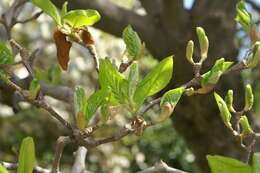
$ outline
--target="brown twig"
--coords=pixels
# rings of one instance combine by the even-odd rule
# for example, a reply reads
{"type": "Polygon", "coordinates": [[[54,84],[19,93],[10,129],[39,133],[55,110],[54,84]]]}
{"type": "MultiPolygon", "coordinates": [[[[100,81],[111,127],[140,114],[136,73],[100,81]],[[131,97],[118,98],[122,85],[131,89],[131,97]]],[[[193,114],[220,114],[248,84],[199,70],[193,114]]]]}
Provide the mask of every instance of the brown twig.
{"type": "Polygon", "coordinates": [[[138,173],[188,173],[168,166],[166,163],[161,160],[158,162],[153,166],[148,168],[141,171],[136,172],[138,173]]]}
{"type": "MultiPolygon", "coordinates": [[[[17,170],[18,166],[18,163],[4,162],[2,162],[2,165],[8,170],[17,170]]],[[[34,171],[36,173],[51,173],[51,170],[43,168],[39,166],[35,166],[34,171]]]]}
{"type": "Polygon", "coordinates": [[[54,159],[52,167],[51,173],[59,173],[60,171],[60,160],[62,156],[63,150],[65,145],[71,142],[70,137],[64,136],[60,136],[57,140],[56,145],[54,159]]]}

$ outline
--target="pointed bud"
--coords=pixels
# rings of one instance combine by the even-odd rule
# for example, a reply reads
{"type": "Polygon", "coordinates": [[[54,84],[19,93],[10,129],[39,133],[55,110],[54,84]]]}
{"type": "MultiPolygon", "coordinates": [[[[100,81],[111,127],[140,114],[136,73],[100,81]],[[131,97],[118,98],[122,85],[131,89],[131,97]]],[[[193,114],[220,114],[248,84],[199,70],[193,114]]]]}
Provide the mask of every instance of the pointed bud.
{"type": "Polygon", "coordinates": [[[186,58],[190,64],[194,65],[195,64],[193,60],[193,54],[194,46],[194,42],[191,40],[190,40],[187,45],[186,48],[186,58]]]}
{"type": "Polygon", "coordinates": [[[253,68],[257,66],[257,65],[260,60],[260,42],[258,41],[254,44],[252,53],[247,59],[247,67],[253,68]]]}
{"type": "Polygon", "coordinates": [[[173,107],[170,103],[166,103],[162,105],[161,108],[161,112],[157,120],[155,121],[158,123],[159,123],[165,120],[170,117],[174,109],[174,105],[173,107]]]}
{"type": "Polygon", "coordinates": [[[226,93],[225,101],[229,110],[229,111],[234,112],[236,112],[233,107],[233,90],[228,90],[227,95],[226,93]]]}
{"type": "Polygon", "coordinates": [[[254,98],[252,90],[251,85],[247,84],[249,85],[246,85],[245,92],[245,102],[244,111],[248,111],[251,110],[254,102],[254,98]]]}
{"type": "Polygon", "coordinates": [[[204,30],[202,27],[198,27],[196,28],[197,36],[199,41],[201,53],[201,58],[200,62],[202,62],[206,59],[208,54],[209,42],[204,30]]]}
{"type": "Polygon", "coordinates": [[[253,133],[253,131],[250,125],[246,116],[244,115],[245,116],[241,116],[240,121],[241,127],[242,125],[242,135],[245,135],[253,133]]]}
{"type": "Polygon", "coordinates": [[[223,121],[228,128],[232,129],[231,122],[230,124],[231,117],[231,113],[230,113],[226,104],[224,100],[216,93],[214,93],[215,99],[217,103],[218,107],[219,108],[221,117],[223,121]]]}

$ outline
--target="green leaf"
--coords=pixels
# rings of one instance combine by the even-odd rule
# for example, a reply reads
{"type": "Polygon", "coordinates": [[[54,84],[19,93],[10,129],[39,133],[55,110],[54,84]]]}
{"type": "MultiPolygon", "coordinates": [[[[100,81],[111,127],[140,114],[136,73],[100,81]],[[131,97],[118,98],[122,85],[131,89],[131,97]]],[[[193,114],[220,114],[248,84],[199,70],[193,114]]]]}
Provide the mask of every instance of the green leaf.
{"type": "Polygon", "coordinates": [[[65,15],[64,15],[62,19],[73,27],[76,28],[78,28],[84,26],[90,26],[94,24],[98,21],[99,21],[101,17],[99,13],[95,10],[89,9],[87,10],[74,10],[70,11],[65,15]]]}
{"type": "Polygon", "coordinates": [[[241,127],[242,125],[242,134],[245,135],[253,133],[253,131],[246,116],[244,115],[245,116],[241,116],[240,121],[241,127]]]}
{"type": "Polygon", "coordinates": [[[137,62],[132,62],[134,63],[130,66],[130,70],[128,78],[128,94],[130,102],[133,103],[134,101],[133,99],[136,88],[139,81],[139,70],[137,62]]]}
{"type": "Polygon", "coordinates": [[[75,115],[78,115],[79,112],[82,112],[85,116],[86,112],[87,100],[85,93],[84,88],[80,87],[82,86],[78,86],[75,88],[74,95],[74,103],[75,115]]]}
{"type": "Polygon", "coordinates": [[[111,63],[108,59],[100,60],[99,84],[100,82],[101,88],[102,89],[108,89],[112,92],[114,96],[120,103],[124,103],[128,98],[127,93],[128,95],[128,82],[122,74],[117,71],[117,70],[111,63]]]}
{"type": "Polygon", "coordinates": [[[172,77],[173,65],[173,58],[174,57],[170,56],[161,61],[152,71],[148,73],[145,77],[137,86],[134,97],[135,102],[137,105],[141,105],[144,101],[146,97],[150,96],[155,94],[164,88],[170,81],[172,77]]]}
{"type": "Polygon", "coordinates": [[[138,35],[129,24],[124,30],[123,33],[123,37],[122,35],[124,42],[125,42],[128,53],[133,59],[137,59],[140,54],[142,51],[142,44],[140,39],[138,35]]]}
{"type": "Polygon", "coordinates": [[[40,90],[40,85],[38,79],[34,78],[31,82],[29,87],[29,91],[32,98],[33,99],[35,99],[37,96],[40,90]]]}
{"type": "Polygon", "coordinates": [[[58,64],[54,64],[51,68],[49,72],[50,73],[51,83],[57,85],[55,84],[59,84],[61,81],[61,70],[59,65],[58,64]]]}
{"type": "Polygon", "coordinates": [[[224,100],[216,93],[214,93],[215,99],[217,103],[218,107],[219,108],[221,117],[223,121],[227,127],[232,128],[230,121],[231,119],[231,113],[230,113],[226,104],[224,100]]]}
{"type": "Polygon", "coordinates": [[[251,31],[250,30],[250,26],[251,27],[253,23],[251,14],[248,12],[245,6],[245,5],[244,1],[241,0],[241,1],[237,3],[236,7],[236,11],[237,13],[235,18],[235,22],[236,21],[242,25],[243,29],[247,32],[251,31]]]}
{"type": "Polygon", "coordinates": [[[35,152],[35,148],[33,139],[31,137],[27,137],[23,139],[20,149],[19,153],[18,166],[17,173],[32,173],[36,163],[35,152]]]}
{"type": "Polygon", "coordinates": [[[85,116],[85,118],[87,122],[87,124],[97,110],[104,102],[107,96],[108,96],[108,92],[105,90],[100,90],[92,94],[89,98],[87,102],[87,108],[85,116]]]}
{"type": "Polygon", "coordinates": [[[10,50],[5,44],[6,43],[0,42],[0,64],[11,64],[13,63],[13,59],[12,54],[10,50]]]}
{"type": "Polygon", "coordinates": [[[226,157],[220,156],[212,156],[208,155],[207,158],[209,165],[211,169],[211,173],[252,173],[252,168],[248,165],[244,163],[234,159],[226,157]]]}
{"type": "Polygon", "coordinates": [[[68,2],[66,0],[63,4],[61,12],[61,17],[65,16],[68,10],[67,9],[68,2]]]}
{"type": "Polygon", "coordinates": [[[222,58],[217,60],[216,61],[214,65],[211,69],[211,70],[202,75],[201,85],[204,86],[211,85],[215,85],[218,81],[223,73],[227,71],[229,67],[234,63],[232,62],[225,62],[225,60],[226,59],[222,58]]]}
{"type": "Polygon", "coordinates": [[[54,21],[55,21],[57,25],[61,25],[61,18],[58,10],[54,4],[49,0],[32,0],[32,3],[43,10],[43,11],[51,17],[52,17],[54,21]]]}
{"type": "Polygon", "coordinates": [[[253,172],[251,173],[260,173],[260,153],[254,153],[252,162],[252,166],[253,172]]]}
{"type": "Polygon", "coordinates": [[[3,167],[3,166],[0,162],[0,173],[9,173],[5,167],[3,167]]]}
{"type": "Polygon", "coordinates": [[[176,106],[184,91],[185,91],[185,87],[181,87],[174,89],[170,90],[163,95],[160,103],[161,106],[165,104],[165,103],[169,103],[174,107],[176,106]]]}

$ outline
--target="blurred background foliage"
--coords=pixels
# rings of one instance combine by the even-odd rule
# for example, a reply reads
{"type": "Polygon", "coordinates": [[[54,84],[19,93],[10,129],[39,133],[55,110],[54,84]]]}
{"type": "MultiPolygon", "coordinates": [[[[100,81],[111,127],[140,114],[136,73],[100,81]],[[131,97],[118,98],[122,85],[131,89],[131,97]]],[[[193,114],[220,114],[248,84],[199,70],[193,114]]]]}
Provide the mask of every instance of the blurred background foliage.
{"type": "MultiPolygon", "coordinates": [[[[170,120],[165,122],[152,128],[148,128],[140,137],[133,135],[125,137],[123,140],[113,143],[103,145],[88,151],[87,160],[87,168],[93,172],[106,173],[130,173],[150,166],[161,159],[171,166],[191,172],[200,173],[194,162],[195,156],[190,152],[181,136],[175,131],[170,120]]],[[[43,14],[35,21],[25,24],[18,24],[14,27],[13,36],[17,41],[30,50],[40,48],[35,64],[35,70],[38,78],[52,84],[62,84],[72,88],[76,85],[81,85],[85,87],[88,96],[93,92],[97,78],[92,60],[87,50],[77,45],[74,45],[70,54],[71,59],[68,71],[62,73],[56,63],[56,50],[52,38],[52,34],[54,29],[54,25],[49,17],[43,14]]],[[[53,157],[54,148],[56,140],[59,136],[65,133],[63,128],[54,120],[49,117],[47,113],[32,106],[26,103],[19,103],[19,112],[14,112],[12,108],[0,103],[0,160],[13,161],[17,160],[17,154],[21,140],[26,136],[32,136],[36,144],[36,151],[38,163],[42,166],[50,168],[53,157]]],[[[90,31],[95,39],[98,53],[101,58],[108,57],[118,64],[122,60],[125,47],[122,40],[113,36],[96,29],[90,27],[90,31]]],[[[256,100],[255,109],[255,114],[260,116],[260,72],[258,67],[251,71],[247,71],[243,73],[244,80],[249,80],[254,84],[256,100]]],[[[147,50],[145,55],[140,61],[141,74],[145,75],[157,62],[147,50]]],[[[70,106],[67,104],[49,97],[47,97],[48,102],[59,112],[66,118],[69,119],[70,106]]],[[[132,9],[141,14],[144,12],[137,0],[111,0],[115,3],[125,8],[132,9]]],[[[62,168],[65,169],[71,167],[73,160],[73,152],[77,149],[71,146],[66,146],[62,161],[62,168]]],[[[126,121],[123,115],[116,115],[115,121],[110,123],[110,126],[101,129],[96,133],[101,136],[113,131],[113,126],[122,124],[126,121]]],[[[237,36],[237,45],[242,48],[238,58],[242,59],[246,52],[243,48],[250,43],[243,32],[238,31],[237,36]]],[[[28,2],[19,18],[26,18],[37,10],[28,2]]],[[[0,0],[0,13],[4,12],[14,0],[0,0]]],[[[24,67],[18,66],[15,70],[17,75],[21,78],[25,78],[28,74],[24,67]]],[[[152,110],[146,113],[146,118],[152,118],[157,115],[160,108],[156,107],[152,110]]],[[[0,25],[0,40],[3,41],[6,37],[4,29],[0,25]]],[[[187,8],[192,5],[192,0],[184,1],[187,8]]],[[[259,20],[259,14],[255,13],[255,18],[259,20]]],[[[17,62],[20,57],[16,57],[17,62]]]]}

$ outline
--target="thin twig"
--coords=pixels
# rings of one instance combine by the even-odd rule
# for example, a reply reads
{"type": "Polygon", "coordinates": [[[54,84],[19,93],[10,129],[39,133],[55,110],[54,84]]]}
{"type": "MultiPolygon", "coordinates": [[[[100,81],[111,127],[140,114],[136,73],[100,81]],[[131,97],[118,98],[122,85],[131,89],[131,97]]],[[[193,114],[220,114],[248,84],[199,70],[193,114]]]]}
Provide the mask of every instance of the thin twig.
{"type": "Polygon", "coordinates": [[[71,142],[70,137],[64,136],[60,136],[57,140],[56,144],[55,153],[54,160],[53,162],[52,169],[51,173],[56,173],[60,172],[60,160],[62,156],[63,150],[65,145],[71,142]]]}
{"type": "Polygon", "coordinates": [[[17,20],[16,23],[24,24],[36,19],[42,14],[43,14],[43,11],[41,11],[34,14],[34,15],[26,19],[22,20],[17,20]]]}
{"type": "MultiPolygon", "coordinates": [[[[2,165],[8,170],[17,170],[18,167],[18,163],[4,162],[2,162],[2,165]]],[[[43,168],[39,166],[35,166],[34,171],[34,172],[39,173],[51,173],[51,170],[43,168]]]]}
{"type": "Polygon", "coordinates": [[[166,163],[161,160],[162,161],[160,161],[153,166],[148,168],[141,171],[136,172],[138,173],[188,173],[168,166],[166,163]]]}

